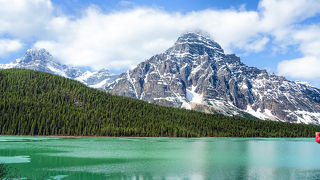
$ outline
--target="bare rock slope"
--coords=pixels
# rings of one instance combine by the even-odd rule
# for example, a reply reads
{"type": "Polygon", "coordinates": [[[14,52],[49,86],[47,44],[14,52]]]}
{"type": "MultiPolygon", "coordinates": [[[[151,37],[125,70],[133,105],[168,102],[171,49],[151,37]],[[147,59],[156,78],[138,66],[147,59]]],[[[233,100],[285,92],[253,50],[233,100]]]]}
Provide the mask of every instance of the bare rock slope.
{"type": "Polygon", "coordinates": [[[319,124],[320,120],[320,90],[307,84],[298,83],[287,80],[283,77],[268,73],[264,70],[261,70],[254,67],[248,67],[240,61],[240,58],[233,54],[225,54],[220,45],[207,37],[196,33],[187,33],[179,37],[174,46],[163,53],[154,56],[138,65],[133,69],[121,74],[116,80],[105,87],[106,91],[117,95],[126,96],[143,100],[152,103],[168,106],[178,107],[197,110],[210,113],[221,113],[227,115],[237,115],[244,116],[248,113],[258,118],[263,119],[277,120],[289,122],[319,124]]]}

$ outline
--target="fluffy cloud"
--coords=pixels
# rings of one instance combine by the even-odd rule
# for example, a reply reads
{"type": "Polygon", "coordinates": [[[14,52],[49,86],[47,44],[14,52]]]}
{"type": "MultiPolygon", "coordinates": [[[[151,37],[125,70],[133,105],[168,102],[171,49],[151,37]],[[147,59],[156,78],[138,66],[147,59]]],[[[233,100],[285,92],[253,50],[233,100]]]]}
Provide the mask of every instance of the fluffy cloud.
{"type": "Polygon", "coordinates": [[[300,51],[304,57],[295,59],[287,60],[283,61],[278,64],[278,70],[279,74],[292,77],[293,78],[298,78],[313,79],[320,78],[320,70],[319,72],[320,64],[320,29],[319,25],[312,25],[305,27],[291,33],[292,42],[296,42],[300,51]]]}
{"type": "Polygon", "coordinates": [[[4,57],[22,49],[24,44],[21,41],[36,37],[38,38],[43,35],[45,31],[43,28],[51,18],[53,9],[51,2],[48,0],[10,0],[10,2],[6,0],[0,0],[0,57],[4,57]]]}
{"type": "Polygon", "coordinates": [[[320,4],[318,0],[264,0],[259,3],[259,9],[262,17],[261,22],[261,26],[262,24],[264,30],[268,31],[273,30],[275,31],[283,29],[283,28],[302,21],[319,13],[320,8],[320,4]]]}
{"type": "MultiPolygon", "coordinates": [[[[305,58],[284,61],[277,66],[279,73],[294,77],[311,77],[316,74],[306,74],[300,73],[296,74],[289,73],[294,69],[294,73],[298,72],[297,66],[303,67],[298,62],[304,62],[307,67],[316,65],[320,56],[317,52],[320,46],[318,25],[306,25],[302,22],[317,15],[320,11],[320,2],[316,0],[261,0],[256,11],[248,11],[243,8],[237,9],[215,10],[210,9],[185,13],[174,13],[154,8],[138,7],[106,13],[95,7],[90,7],[79,17],[71,17],[64,15],[57,15],[57,8],[53,6],[50,0],[15,0],[10,3],[0,0],[0,40],[3,35],[8,34],[15,39],[35,39],[34,47],[46,48],[59,60],[71,65],[80,66],[88,66],[95,69],[103,68],[118,69],[129,68],[157,53],[162,52],[172,45],[180,34],[187,31],[202,30],[208,32],[228,53],[236,49],[242,50],[248,53],[264,51],[267,44],[272,44],[273,48],[281,50],[293,45],[298,47],[305,58]]],[[[129,5],[131,1],[121,1],[121,5],[129,5]]]]}
{"type": "Polygon", "coordinates": [[[185,31],[199,30],[199,27],[210,34],[227,49],[231,49],[232,45],[239,48],[252,43],[255,46],[249,46],[248,50],[252,50],[257,51],[261,50],[267,41],[264,37],[259,38],[256,34],[258,30],[253,24],[257,24],[258,18],[257,13],[253,12],[221,11],[208,10],[190,13],[185,15],[177,13],[172,14],[167,12],[155,9],[140,8],[109,14],[105,14],[97,9],[93,8],[89,8],[82,18],[76,20],[72,20],[64,18],[55,18],[49,24],[49,29],[55,33],[52,39],[38,41],[34,47],[43,47],[47,49],[60,59],[70,64],[81,66],[90,66],[96,69],[106,67],[114,69],[131,67],[157,53],[162,52],[172,45],[178,36],[185,31]],[[255,41],[250,40],[255,38],[255,41]]]}
{"type": "Polygon", "coordinates": [[[320,50],[319,52],[320,46],[320,24],[316,25],[311,25],[306,27],[300,28],[302,29],[295,31],[296,32],[292,33],[292,37],[294,40],[294,41],[298,42],[300,51],[305,55],[308,56],[308,55],[320,57],[320,50]]]}
{"type": "Polygon", "coordinates": [[[320,13],[320,2],[315,0],[264,0],[259,5],[262,15],[261,23],[264,30],[275,38],[274,42],[279,50],[285,49],[289,46],[297,46],[302,56],[301,58],[281,61],[277,66],[278,74],[293,78],[315,79],[320,77],[320,73],[319,69],[320,65],[320,24],[315,24],[309,25],[301,23],[301,22],[317,15],[320,13]]]}
{"type": "Polygon", "coordinates": [[[319,78],[320,78],[320,70],[319,72],[320,63],[319,59],[315,57],[302,57],[304,58],[300,58],[292,60],[287,60],[283,61],[278,64],[278,69],[280,74],[294,78],[314,79],[319,78]]]}
{"type": "Polygon", "coordinates": [[[0,39],[0,57],[4,57],[8,55],[10,53],[20,50],[23,46],[23,44],[18,40],[2,39],[0,39]]]}
{"type": "Polygon", "coordinates": [[[53,7],[50,0],[9,0],[11,1],[5,0],[0,0],[0,37],[4,34],[8,34],[15,37],[20,38],[41,37],[39,36],[44,35],[45,29],[47,23],[52,17],[53,7]]]}

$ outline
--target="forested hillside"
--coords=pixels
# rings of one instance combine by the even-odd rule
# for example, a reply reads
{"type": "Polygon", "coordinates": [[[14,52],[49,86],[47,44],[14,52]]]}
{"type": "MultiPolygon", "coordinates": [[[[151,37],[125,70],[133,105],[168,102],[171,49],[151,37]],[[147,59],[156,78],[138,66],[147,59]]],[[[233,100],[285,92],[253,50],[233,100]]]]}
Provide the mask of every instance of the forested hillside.
{"type": "Polygon", "coordinates": [[[68,135],[91,136],[131,136],[156,137],[160,136],[181,137],[202,137],[206,136],[217,137],[313,137],[315,131],[320,131],[320,127],[314,125],[294,124],[270,121],[255,120],[236,117],[229,117],[218,114],[208,114],[176,108],[164,107],[125,97],[116,96],[94,89],[88,87],[76,81],[51,74],[29,70],[17,69],[11,69],[9,70],[0,70],[0,134],[5,135],[68,135]]]}

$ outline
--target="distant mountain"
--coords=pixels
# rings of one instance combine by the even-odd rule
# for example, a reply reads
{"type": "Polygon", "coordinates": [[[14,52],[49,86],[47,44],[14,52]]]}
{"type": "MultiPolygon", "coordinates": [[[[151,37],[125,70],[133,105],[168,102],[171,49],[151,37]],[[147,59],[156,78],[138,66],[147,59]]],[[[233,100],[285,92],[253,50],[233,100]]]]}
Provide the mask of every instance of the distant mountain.
{"type": "Polygon", "coordinates": [[[277,120],[289,122],[319,124],[320,120],[320,89],[311,86],[303,83],[296,83],[274,74],[270,74],[265,70],[261,70],[254,67],[248,67],[240,61],[240,58],[233,54],[225,54],[220,45],[209,38],[203,35],[195,33],[187,33],[180,36],[174,45],[163,53],[154,56],[138,65],[133,69],[121,74],[114,82],[106,86],[106,91],[117,95],[126,96],[143,100],[148,102],[167,106],[178,107],[197,110],[209,113],[220,113],[231,116],[236,115],[244,116],[248,113],[258,118],[263,119],[277,120]]]}
{"type": "Polygon", "coordinates": [[[130,98],[124,97],[116,96],[88,87],[77,81],[48,73],[23,69],[7,69],[5,70],[0,70],[0,135],[66,135],[89,136],[128,136],[157,137],[161,136],[166,137],[227,137],[313,137],[315,132],[320,130],[320,126],[255,120],[239,117],[229,117],[218,114],[209,114],[177,108],[165,107],[130,98]]]}
{"type": "Polygon", "coordinates": [[[47,50],[43,49],[29,49],[22,58],[17,59],[9,64],[0,64],[0,69],[19,68],[26,69],[30,69],[39,71],[46,72],[77,80],[91,87],[96,88],[103,88],[103,87],[117,78],[117,75],[113,75],[107,69],[102,69],[96,72],[84,71],[78,68],[72,67],[67,66],[55,61],[53,57],[47,50]]]}

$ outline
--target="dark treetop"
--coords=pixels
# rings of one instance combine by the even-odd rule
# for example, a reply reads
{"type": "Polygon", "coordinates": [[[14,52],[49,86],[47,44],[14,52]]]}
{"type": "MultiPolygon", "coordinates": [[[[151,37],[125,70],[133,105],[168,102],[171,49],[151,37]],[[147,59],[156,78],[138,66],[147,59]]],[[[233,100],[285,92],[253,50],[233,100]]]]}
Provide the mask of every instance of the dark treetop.
{"type": "Polygon", "coordinates": [[[313,136],[315,131],[320,131],[320,126],[267,121],[256,120],[239,117],[230,117],[219,114],[208,114],[190,110],[168,107],[164,107],[139,100],[126,97],[115,96],[86,86],[80,82],[52,74],[30,70],[18,69],[9,69],[7,70],[0,70],[0,134],[5,135],[67,135],[90,136],[143,136],[156,137],[160,136],[171,137],[204,137],[211,136],[220,137],[222,136],[229,137],[300,137],[313,136]]]}

